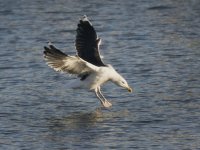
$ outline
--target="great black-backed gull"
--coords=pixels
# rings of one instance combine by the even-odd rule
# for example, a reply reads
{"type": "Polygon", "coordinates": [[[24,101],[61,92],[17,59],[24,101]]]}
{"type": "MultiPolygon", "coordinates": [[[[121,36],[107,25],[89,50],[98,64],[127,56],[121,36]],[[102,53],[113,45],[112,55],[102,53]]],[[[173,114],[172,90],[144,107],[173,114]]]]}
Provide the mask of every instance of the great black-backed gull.
{"type": "Polygon", "coordinates": [[[101,103],[104,107],[111,107],[112,105],[103,95],[101,92],[101,85],[108,81],[110,81],[126,89],[130,92],[132,92],[132,88],[128,84],[126,80],[110,65],[105,65],[101,59],[99,51],[99,46],[102,39],[98,38],[95,30],[91,23],[86,16],[82,16],[84,17],[79,21],[78,26],[76,31],[77,33],[76,37],[75,46],[77,51],[77,55],[73,56],[68,55],[62,52],[51,43],[48,44],[48,47],[44,47],[44,58],[49,66],[56,71],[64,72],[70,74],[75,74],[78,78],[73,80],[70,84],[70,88],[85,88],[94,91],[97,97],[101,103]]]}

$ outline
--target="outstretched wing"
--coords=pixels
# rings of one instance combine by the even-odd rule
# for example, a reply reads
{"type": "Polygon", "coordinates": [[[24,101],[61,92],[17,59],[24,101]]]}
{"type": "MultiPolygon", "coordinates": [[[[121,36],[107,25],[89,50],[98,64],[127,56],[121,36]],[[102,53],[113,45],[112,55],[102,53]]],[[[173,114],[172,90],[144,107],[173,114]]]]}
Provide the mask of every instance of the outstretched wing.
{"type": "Polygon", "coordinates": [[[62,52],[51,44],[49,44],[49,47],[44,47],[44,58],[47,62],[48,66],[49,66],[55,70],[55,71],[59,71],[64,72],[71,74],[75,74],[79,75],[92,72],[96,70],[97,69],[96,66],[93,65],[81,59],[80,57],[76,56],[70,56],[62,52]]]}
{"type": "Polygon", "coordinates": [[[95,30],[90,22],[86,16],[84,16],[79,22],[78,26],[76,31],[77,31],[76,39],[75,44],[77,51],[79,57],[88,62],[94,65],[99,66],[105,66],[105,65],[102,61],[100,57],[99,50],[99,46],[101,39],[96,37],[98,36],[97,35],[95,30]]]}

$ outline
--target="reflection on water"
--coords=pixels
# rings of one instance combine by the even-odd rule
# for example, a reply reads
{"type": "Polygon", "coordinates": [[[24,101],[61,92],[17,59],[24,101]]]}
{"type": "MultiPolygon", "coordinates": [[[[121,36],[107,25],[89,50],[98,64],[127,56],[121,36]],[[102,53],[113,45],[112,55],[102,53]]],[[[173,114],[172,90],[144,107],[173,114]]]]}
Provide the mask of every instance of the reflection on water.
{"type": "Polygon", "coordinates": [[[155,0],[145,1],[119,1],[99,1],[95,0],[75,1],[61,0],[57,1],[51,0],[45,1],[7,0],[0,2],[0,41],[0,124],[0,149],[46,149],[50,150],[65,149],[135,149],[139,150],[150,149],[199,149],[200,130],[199,126],[200,118],[200,82],[199,78],[200,72],[200,0],[194,0],[167,0],[159,1],[155,0]],[[82,90],[72,90],[66,88],[66,84],[71,78],[55,72],[46,65],[42,56],[43,46],[50,40],[58,47],[69,54],[75,54],[74,46],[75,32],[78,19],[85,14],[90,18],[97,31],[100,38],[102,38],[101,53],[104,57],[104,62],[112,64],[128,81],[134,89],[134,93],[130,94],[112,84],[105,85],[102,89],[105,95],[114,105],[110,110],[94,109],[101,105],[93,93],[82,90]]]}
{"type": "Polygon", "coordinates": [[[99,126],[99,125],[103,126],[105,124],[101,124],[101,122],[105,122],[111,120],[113,121],[113,119],[118,118],[122,118],[127,117],[129,112],[127,110],[118,112],[115,112],[106,110],[102,110],[102,108],[97,108],[95,111],[87,113],[85,112],[81,112],[73,113],[66,117],[60,118],[52,118],[48,120],[49,126],[51,128],[50,130],[60,131],[65,130],[88,130],[94,127],[95,126],[99,126]]]}
{"type": "Polygon", "coordinates": [[[78,130],[82,129],[91,128],[96,122],[100,122],[103,121],[103,112],[102,114],[101,110],[97,109],[96,111],[89,113],[84,113],[79,112],[77,113],[73,113],[66,117],[58,119],[55,119],[49,120],[52,125],[52,128],[56,130],[63,130],[61,129],[68,130],[78,130]]]}
{"type": "Polygon", "coordinates": [[[128,114],[130,115],[128,111],[127,110],[115,112],[107,110],[102,110],[102,108],[97,108],[97,109],[93,111],[88,113],[84,112],[73,113],[68,116],[61,118],[51,118],[47,120],[48,127],[48,131],[45,135],[44,139],[55,143],[60,143],[65,142],[69,147],[69,143],[65,141],[75,142],[79,142],[78,146],[82,145],[84,142],[87,146],[88,143],[96,143],[99,147],[104,146],[104,142],[106,142],[102,137],[112,134],[114,130],[119,132],[122,129],[114,127],[116,128],[114,129],[110,126],[118,120],[123,118],[127,118],[128,114]]]}

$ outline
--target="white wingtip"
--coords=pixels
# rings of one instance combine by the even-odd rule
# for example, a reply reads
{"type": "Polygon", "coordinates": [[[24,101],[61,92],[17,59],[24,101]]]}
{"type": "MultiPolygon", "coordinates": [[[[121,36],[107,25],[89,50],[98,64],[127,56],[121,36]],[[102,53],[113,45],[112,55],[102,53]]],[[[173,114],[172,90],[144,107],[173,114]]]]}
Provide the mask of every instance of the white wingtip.
{"type": "Polygon", "coordinates": [[[82,19],[84,21],[89,21],[87,15],[84,15],[82,19]]]}
{"type": "Polygon", "coordinates": [[[82,19],[80,19],[84,22],[89,22],[90,25],[92,25],[92,24],[88,18],[87,15],[84,15],[82,19]]]}
{"type": "Polygon", "coordinates": [[[51,41],[49,41],[48,44],[48,46],[53,45],[51,41]]]}

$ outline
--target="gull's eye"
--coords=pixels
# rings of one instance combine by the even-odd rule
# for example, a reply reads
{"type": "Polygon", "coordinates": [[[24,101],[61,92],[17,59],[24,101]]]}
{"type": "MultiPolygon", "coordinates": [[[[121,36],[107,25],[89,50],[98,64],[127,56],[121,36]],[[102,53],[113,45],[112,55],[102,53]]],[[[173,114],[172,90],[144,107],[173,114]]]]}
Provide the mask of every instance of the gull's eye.
{"type": "Polygon", "coordinates": [[[125,84],[124,80],[123,82],[122,80],[122,84],[125,84]]]}

